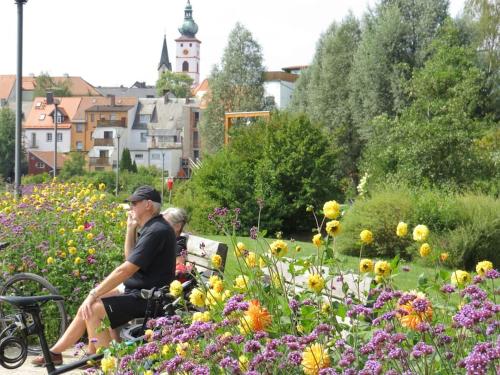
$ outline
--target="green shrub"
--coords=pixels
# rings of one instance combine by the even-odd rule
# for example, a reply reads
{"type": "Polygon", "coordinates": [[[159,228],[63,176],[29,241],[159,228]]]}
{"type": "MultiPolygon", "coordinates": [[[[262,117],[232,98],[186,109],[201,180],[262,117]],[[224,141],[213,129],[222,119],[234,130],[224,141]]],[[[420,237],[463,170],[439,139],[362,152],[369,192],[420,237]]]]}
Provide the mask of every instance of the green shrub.
{"type": "Polygon", "coordinates": [[[412,191],[412,212],[411,217],[407,219],[413,224],[426,224],[432,232],[441,232],[447,230],[452,230],[458,227],[464,223],[465,218],[462,206],[457,199],[454,193],[445,190],[433,189],[420,189],[412,191]]]}
{"type": "Polygon", "coordinates": [[[433,250],[430,256],[420,261],[424,263],[433,263],[442,252],[449,252],[448,265],[469,270],[473,269],[478,261],[491,260],[497,267],[500,262],[498,247],[500,243],[500,200],[485,195],[475,194],[460,195],[446,190],[428,189],[410,189],[402,187],[386,187],[382,190],[373,193],[371,198],[359,199],[346,213],[342,221],[344,229],[338,241],[339,250],[344,253],[358,256],[361,246],[359,234],[363,229],[370,229],[374,236],[374,243],[363,248],[363,254],[369,256],[392,257],[397,254],[405,258],[420,257],[418,251],[420,244],[412,241],[412,229],[419,224],[426,224],[430,230],[430,236],[427,241],[433,250]],[[409,233],[404,239],[398,238],[394,232],[399,221],[405,221],[408,225],[409,233]]]}
{"type": "Polygon", "coordinates": [[[450,253],[450,263],[455,266],[464,268],[468,270],[473,270],[477,262],[484,260],[490,260],[497,268],[500,263],[500,254],[499,250],[500,238],[500,200],[488,196],[468,194],[457,198],[457,202],[462,208],[461,213],[464,220],[464,224],[454,230],[443,234],[442,241],[445,245],[445,249],[450,253]]]}
{"type": "Polygon", "coordinates": [[[371,198],[363,199],[359,199],[346,212],[341,222],[343,227],[341,235],[338,238],[338,248],[341,252],[352,255],[359,255],[361,244],[359,235],[362,230],[367,229],[371,231],[374,236],[374,240],[372,244],[363,247],[363,254],[367,256],[375,256],[392,257],[397,254],[399,254],[404,257],[409,257],[412,243],[408,237],[403,239],[396,236],[396,230],[397,224],[401,221],[407,222],[412,212],[412,207],[411,194],[408,190],[400,189],[393,189],[375,193],[371,198]]]}

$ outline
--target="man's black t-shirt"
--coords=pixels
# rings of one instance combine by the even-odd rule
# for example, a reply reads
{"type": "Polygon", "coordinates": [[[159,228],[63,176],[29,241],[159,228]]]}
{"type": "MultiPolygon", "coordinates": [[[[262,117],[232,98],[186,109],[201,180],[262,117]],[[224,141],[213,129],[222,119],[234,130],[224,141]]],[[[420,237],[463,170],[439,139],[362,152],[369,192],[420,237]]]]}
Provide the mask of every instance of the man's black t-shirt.
{"type": "Polygon", "coordinates": [[[140,268],[137,272],[124,282],[127,291],[134,289],[150,289],[154,287],[162,287],[172,282],[175,276],[175,265],[176,237],[174,231],[170,225],[165,221],[161,215],[157,215],[149,220],[143,227],[140,232],[137,242],[127,260],[140,268]]]}

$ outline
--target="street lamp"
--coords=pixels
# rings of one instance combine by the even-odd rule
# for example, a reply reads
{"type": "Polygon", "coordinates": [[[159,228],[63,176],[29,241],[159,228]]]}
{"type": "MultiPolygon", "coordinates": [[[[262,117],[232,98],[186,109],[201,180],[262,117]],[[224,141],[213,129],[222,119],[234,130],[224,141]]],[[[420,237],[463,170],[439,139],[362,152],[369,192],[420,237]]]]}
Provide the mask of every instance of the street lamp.
{"type": "Polygon", "coordinates": [[[120,138],[121,136],[118,130],[119,129],[116,129],[117,149],[117,155],[116,174],[116,181],[115,186],[116,184],[116,191],[115,195],[118,196],[119,188],[119,173],[120,165],[119,167],[120,159],[120,138]]]}
{"type": "Polygon", "coordinates": [[[163,204],[164,190],[164,183],[165,185],[164,176],[164,166],[165,152],[162,152],[162,166],[161,183],[161,192],[162,202],[163,204]]]}
{"type": "Polygon", "coordinates": [[[57,170],[57,146],[58,138],[57,140],[58,134],[57,132],[58,128],[58,104],[57,100],[54,96],[53,92],[47,92],[46,95],[46,100],[48,105],[54,104],[55,108],[54,115],[53,114],[54,130],[54,159],[53,166],[54,164],[53,173],[53,177],[56,178],[57,170]]]}
{"type": "Polygon", "coordinates": [[[28,0],[15,0],[17,7],[18,21],[17,26],[17,60],[16,83],[16,117],[15,140],[15,191],[16,195],[20,195],[21,169],[21,146],[22,124],[21,120],[22,114],[22,73],[23,27],[23,6],[28,0]]]}

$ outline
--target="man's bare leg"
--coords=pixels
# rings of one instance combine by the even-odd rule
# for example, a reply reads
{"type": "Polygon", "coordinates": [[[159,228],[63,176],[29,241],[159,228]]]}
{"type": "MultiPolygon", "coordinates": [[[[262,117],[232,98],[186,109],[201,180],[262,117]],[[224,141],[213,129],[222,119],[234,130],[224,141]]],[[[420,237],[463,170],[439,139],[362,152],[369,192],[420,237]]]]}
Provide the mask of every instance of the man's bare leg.
{"type": "Polygon", "coordinates": [[[92,314],[86,322],[87,331],[89,339],[89,353],[95,353],[96,348],[103,347],[107,347],[111,341],[111,337],[110,333],[108,329],[99,329],[103,320],[106,316],[106,312],[103,303],[100,301],[96,301],[92,306],[92,314]],[[94,343],[92,339],[96,340],[94,343]]]}

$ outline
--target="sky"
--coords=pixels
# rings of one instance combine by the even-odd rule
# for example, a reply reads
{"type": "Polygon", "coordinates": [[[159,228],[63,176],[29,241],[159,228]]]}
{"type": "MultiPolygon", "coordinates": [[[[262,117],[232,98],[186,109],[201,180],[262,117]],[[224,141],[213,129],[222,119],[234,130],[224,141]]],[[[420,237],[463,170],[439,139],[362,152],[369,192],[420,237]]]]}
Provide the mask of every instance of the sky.
{"type": "MultiPolygon", "coordinates": [[[[52,76],[70,75],[82,77],[94,86],[130,86],[137,81],[144,81],[148,84],[155,84],[164,36],[166,34],[170,60],[175,68],[175,39],[180,36],[178,29],[183,21],[185,0],[29,0],[24,7],[23,75],[47,73],[52,76]]],[[[219,64],[231,30],[237,22],[242,23],[252,34],[262,47],[266,70],[279,70],[283,67],[309,64],[314,56],[316,42],[333,21],[340,22],[351,10],[356,17],[360,18],[369,6],[373,7],[377,0],[192,0],[193,18],[200,28],[196,36],[202,42],[200,54],[200,74],[202,79],[209,75],[213,65],[219,64]]],[[[0,34],[2,42],[0,56],[0,74],[16,74],[17,28],[17,7],[14,0],[0,0],[0,34]]],[[[455,16],[462,11],[464,0],[450,0],[450,15],[455,16]]]]}

